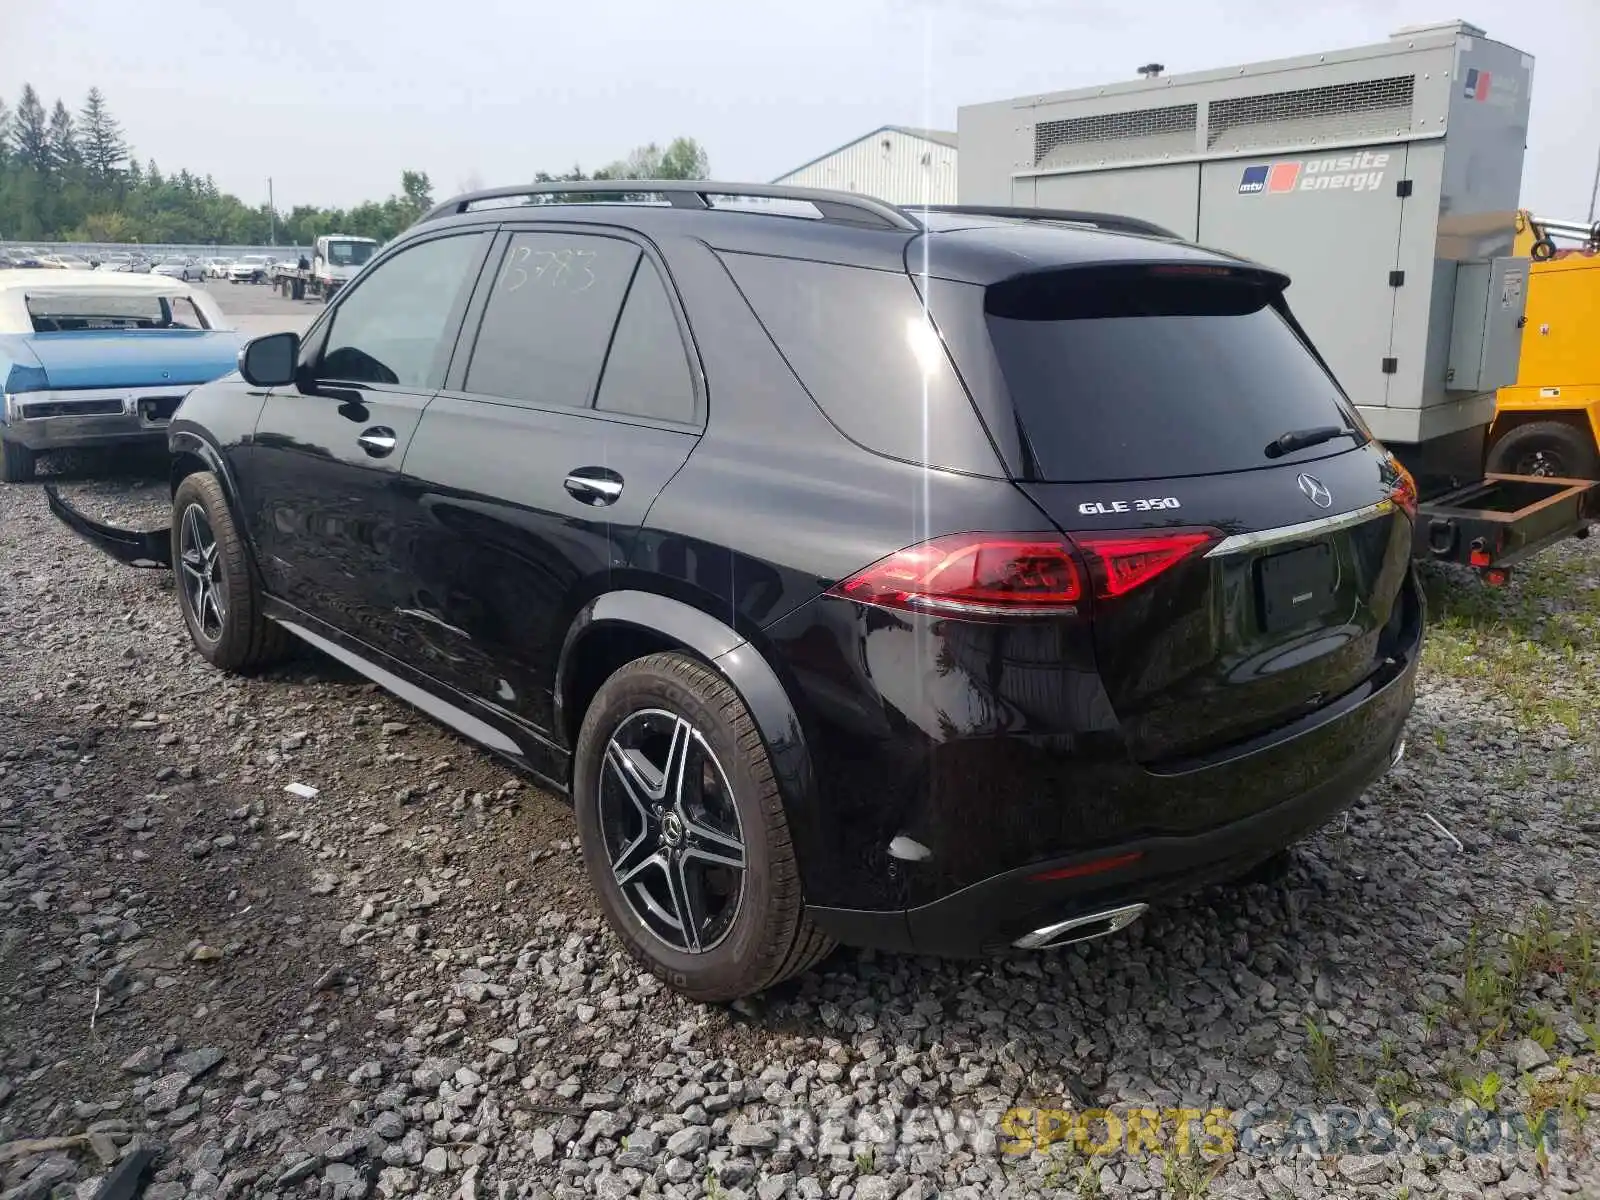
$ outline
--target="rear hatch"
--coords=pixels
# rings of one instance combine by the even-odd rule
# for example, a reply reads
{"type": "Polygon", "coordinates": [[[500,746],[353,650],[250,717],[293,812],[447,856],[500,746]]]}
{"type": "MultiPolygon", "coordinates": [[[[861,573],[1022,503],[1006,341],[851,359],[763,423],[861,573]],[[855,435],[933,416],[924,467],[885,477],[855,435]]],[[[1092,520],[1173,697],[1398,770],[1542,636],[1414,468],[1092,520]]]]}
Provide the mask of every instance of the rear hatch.
{"type": "Polygon", "coordinates": [[[1404,472],[1369,436],[1282,303],[1283,277],[1246,266],[1121,265],[1034,273],[987,287],[981,299],[988,346],[1016,416],[1025,459],[1017,484],[1078,546],[1094,582],[1091,615],[1099,671],[1133,757],[1155,769],[1173,769],[1316,712],[1383,670],[1390,656],[1409,570],[1412,498],[1404,472]]]}

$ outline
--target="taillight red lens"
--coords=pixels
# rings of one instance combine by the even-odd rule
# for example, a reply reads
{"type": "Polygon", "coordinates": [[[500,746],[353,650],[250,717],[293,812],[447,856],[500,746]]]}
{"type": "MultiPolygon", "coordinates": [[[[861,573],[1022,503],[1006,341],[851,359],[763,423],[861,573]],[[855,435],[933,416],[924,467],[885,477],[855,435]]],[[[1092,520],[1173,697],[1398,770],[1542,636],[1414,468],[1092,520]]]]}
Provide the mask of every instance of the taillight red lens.
{"type": "Polygon", "coordinates": [[[1157,577],[1217,538],[1206,532],[1178,531],[1145,535],[1076,534],[1070,539],[1044,536],[971,533],[938,538],[895,553],[830,589],[833,595],[880,606],[961,617],[1073,615],[1089,590],[1099,600],[1120,597],[1157,577]]]}
{"type": "Polygon", "coordinates": [[[897,552],[834,587],[831,593],[858,601],[887,607],[959,616],[1072,614],[1083,595],[1082,573],[1065,539],[1041,536],[968,533],[941,537],[897,552]]]}
{"type": "Polygon", "coordinates": [[[1164,573],[1202,546],[1216,541],[1214,535],[1203,532],[1174,532],[1148,535],[1121,536],[1079,535],[1073,539],[1089,558],[1095,581],[1095,596],[1103,598],[1121,596],[1164,573]]]}
{"type": "Polygon", "coordinates": [[[1414,477],[1399,461],[1390,456],[1389,463],[1396,475],[1396,479],[1391,488],[1391,498],[1411,518],[1415,519],[1419,506],[1418,490],[1414,477]]]}

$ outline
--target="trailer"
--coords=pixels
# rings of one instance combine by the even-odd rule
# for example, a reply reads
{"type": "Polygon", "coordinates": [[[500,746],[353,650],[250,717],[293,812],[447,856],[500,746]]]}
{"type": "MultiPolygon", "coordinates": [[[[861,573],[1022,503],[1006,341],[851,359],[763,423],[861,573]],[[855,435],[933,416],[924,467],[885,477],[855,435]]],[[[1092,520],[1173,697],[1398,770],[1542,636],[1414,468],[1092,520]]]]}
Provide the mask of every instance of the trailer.
{"type": "Polygon", "coordinates": [[[1149,69],[1140,80],[962,107],[958,113],[960,204],[1109,212],[1152,223],[1170,234],[1278,268],[1293,279],[1288,296],[1299,320],[1371,430],[1414,473],[1422,496],[1417,554],[1472,565],[1493,582],[1503,582],[1516,563],[1559,538],[1587,535],[1590,520],[1600,519],[1600,487],[1594,480],[1485,474],[1485,454],[1498,389],[1515,384],[1531,262],[1514,251],[1533,58],[1460,21],[1400,30],[1383,44],[1168,77],[1149,69]]]}
{"type": "Polygon", "coordinates": [[[375,239],[353,235],[333,234],[316,238],[308,268],[301,268],[295,260],[275,264],[271,279],[272,284],[286,297],[302,299],[308,296],[326,301],[331,299],[341,287],[348,283],[375,254],[381,245],[375,239]]]}

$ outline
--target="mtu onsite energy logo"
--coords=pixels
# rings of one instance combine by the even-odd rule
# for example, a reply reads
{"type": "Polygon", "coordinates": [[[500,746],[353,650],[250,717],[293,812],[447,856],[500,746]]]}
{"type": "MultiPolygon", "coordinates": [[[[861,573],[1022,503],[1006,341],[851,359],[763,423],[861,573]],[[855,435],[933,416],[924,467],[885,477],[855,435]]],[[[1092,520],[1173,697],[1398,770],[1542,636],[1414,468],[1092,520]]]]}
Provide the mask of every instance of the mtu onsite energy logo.
{"type": "Polygon", "coordinates": [[[1290,160],[1245,167],[1238,189],[1239,194],[1275,194],[1305,191],[1347,190],[1361,192],[1374,190],[1381,185],[1390,157],[1389,152],[1366,152],[1314,159],[1290,160]]]}

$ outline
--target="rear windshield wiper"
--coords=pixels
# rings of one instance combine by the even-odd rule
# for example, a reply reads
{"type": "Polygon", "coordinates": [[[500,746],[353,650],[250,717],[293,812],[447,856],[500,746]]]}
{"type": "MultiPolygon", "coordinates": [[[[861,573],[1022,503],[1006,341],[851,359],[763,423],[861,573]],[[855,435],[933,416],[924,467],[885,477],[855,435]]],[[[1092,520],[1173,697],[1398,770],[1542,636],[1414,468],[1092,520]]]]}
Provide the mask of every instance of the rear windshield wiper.
{"type": "Polygon", "coordinates": [[[1358,430],[1350,427],[1330,425],[1286,432],[1275,439],[1265,447],[1265,455],[1270,458],[1278,458],[1298,450],[1318,445],[1342,436],[1350,436],[1361,442],[1365,436],[1358,430]]]}

